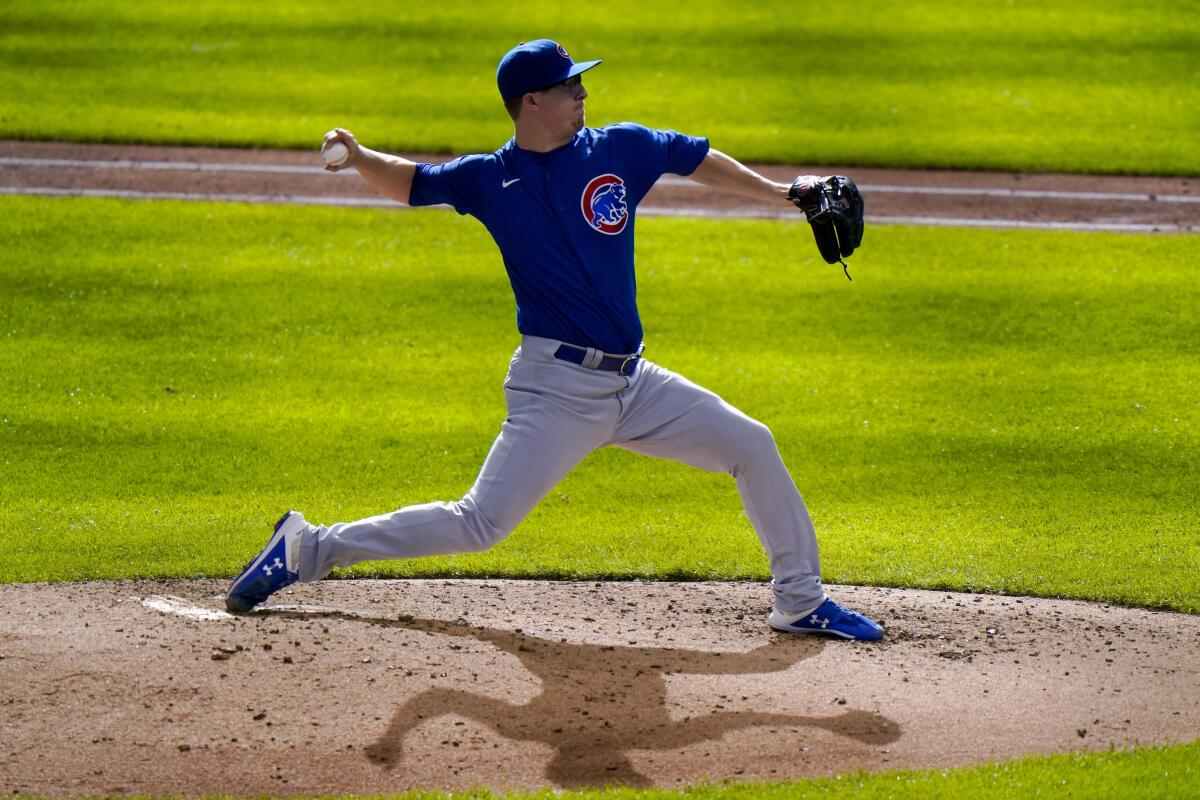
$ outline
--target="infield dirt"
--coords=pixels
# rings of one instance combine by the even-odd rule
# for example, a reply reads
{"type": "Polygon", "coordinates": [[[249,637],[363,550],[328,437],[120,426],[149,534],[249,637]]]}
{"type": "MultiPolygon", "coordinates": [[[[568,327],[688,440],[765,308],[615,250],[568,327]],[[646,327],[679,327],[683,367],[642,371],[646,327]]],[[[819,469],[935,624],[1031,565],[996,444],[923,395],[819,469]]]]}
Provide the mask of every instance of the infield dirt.
{"type": "Polygon", "coordinates": [[[884,622],[890,634],[883,643],[867,644],[772,633],[764,624],[770,590],[755,583],[707,583],[341,580],[294,587],[254,614],[235,617],[223,612],[223,582],[127,582],[0,586],[0,770],[6,790],[44,796],[382,793],[414,788],[436,789],[686,785],[705,780],[780,780],[854,771],[956,766],[1034,754],[1183,742],[1200,738],[1200,617],[1076,602],[873,588],[829,587],[832,595],[884,622]]]}

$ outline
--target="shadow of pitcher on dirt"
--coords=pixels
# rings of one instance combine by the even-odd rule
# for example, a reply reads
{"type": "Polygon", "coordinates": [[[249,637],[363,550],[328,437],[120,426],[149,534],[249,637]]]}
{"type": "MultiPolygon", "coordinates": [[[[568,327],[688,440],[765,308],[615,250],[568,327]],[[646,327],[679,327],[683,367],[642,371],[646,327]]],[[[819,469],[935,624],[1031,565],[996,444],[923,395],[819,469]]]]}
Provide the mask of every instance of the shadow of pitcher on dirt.
{"type": "Polygon", "coordinates": [[[718,653],[673,648],[582,644],[555,641],[519,632],[420,618],[378,619],[339,613],[349,619],[453,637],[469,638],[488,643],[516,657],[541,683],[541,693],[528,703],[511,703],[461,689],[428,688],[409,699],[395,712],[384,734],[365,751],[373,763],[393,769],[401,764],[404,736],[425,722],[444,715],[457,715],[484,725],[507,739],[543,743],[556,751],[545,777],[559,787],[570,788],[619,784],[636,787],[650,786],[650,780],[636,769],[625,753],[635,750],[672,750],[718,738],[733,731],[762,725],[804,727],[824,730],[869,745],[884,745],[899,739],[900,726],[878,713],[852,709],[830,716],[808,716],[751,711],[718,711],[677,719],[668,715],[666,676],[677,673],[701,675],[749,675],[782,671],[820,652],[826,641],[810,638],[777,640],[746,653],[718,653]]]}

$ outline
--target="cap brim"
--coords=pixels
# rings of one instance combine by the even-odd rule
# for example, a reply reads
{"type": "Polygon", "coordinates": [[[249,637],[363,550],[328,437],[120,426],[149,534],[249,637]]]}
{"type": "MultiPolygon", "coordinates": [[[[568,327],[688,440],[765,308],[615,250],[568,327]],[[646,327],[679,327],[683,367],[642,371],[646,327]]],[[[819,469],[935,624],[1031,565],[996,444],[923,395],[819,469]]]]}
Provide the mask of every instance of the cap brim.
{"type": "Polygon", "coordinates": [[[573,67],[568,72],[564,79],[570,78],[580,74],[602,63],[602,60],[592,60],[594,61],[579,62],[575,63],[573,67]]]}
{"type": "MultiPolygon", "coordinates": [[[[602,60],[592,60],[594,61],[579,62],[575,63],[568,71],[542,89],[564,81],[576,76],[602,63],[602,60]]],[[[519,93],[514,94],[512,98],[504,97],[506,101],[523,96],[523,94],[540,90],[536,87],[527,89],[519,93]]]]}

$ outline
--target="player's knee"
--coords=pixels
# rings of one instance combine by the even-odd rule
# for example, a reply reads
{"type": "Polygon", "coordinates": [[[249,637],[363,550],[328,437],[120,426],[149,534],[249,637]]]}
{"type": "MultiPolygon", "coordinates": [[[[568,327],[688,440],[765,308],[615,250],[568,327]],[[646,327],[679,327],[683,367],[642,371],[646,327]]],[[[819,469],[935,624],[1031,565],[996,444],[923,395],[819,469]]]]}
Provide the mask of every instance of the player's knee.
{"type": "Polygon", "coordinates": [[[466,552],[480,552],[491,548],[508,536],[516,526],[516,522],[499,518],[493,519],[480,508],[469,494],[456,504],[468,534],[466,552]]]}
{"type": "Polygon", "coordinates": [[[774,458],[778,452],[776,441],[770,429],[764,424],[747,417],[737,432],[737,458],[733,470],[734,475],[761,459],[774,458]]]}
{"type": "Polygon", "coordinates": [[[765,424],[748,418],[740,434],[740,438],[747,452],[752,455],[767,453],[774,453],[777,449],[776,441],[772,432],[765,424]]]}

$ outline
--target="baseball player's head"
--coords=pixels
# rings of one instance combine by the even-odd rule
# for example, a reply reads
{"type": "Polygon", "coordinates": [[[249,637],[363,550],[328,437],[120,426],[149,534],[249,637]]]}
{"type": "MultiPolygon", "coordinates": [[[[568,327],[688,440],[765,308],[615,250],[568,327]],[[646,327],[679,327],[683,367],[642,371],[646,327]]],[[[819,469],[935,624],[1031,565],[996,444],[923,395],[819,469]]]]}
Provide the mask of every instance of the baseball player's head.
{"type": "Polygon", "coordinates": [[[516,122],[523,119],[525,125],[535,125],[547,131],[574,133],[584,126],[584,101],[588,95],[582,84],[581,73],[600,64],[600,60],[575,62],[562,45],[547,38],[529,42],[524,42],[513,48],[501,59],[497,71],[497,86],[510,116],[516,122]]]}

